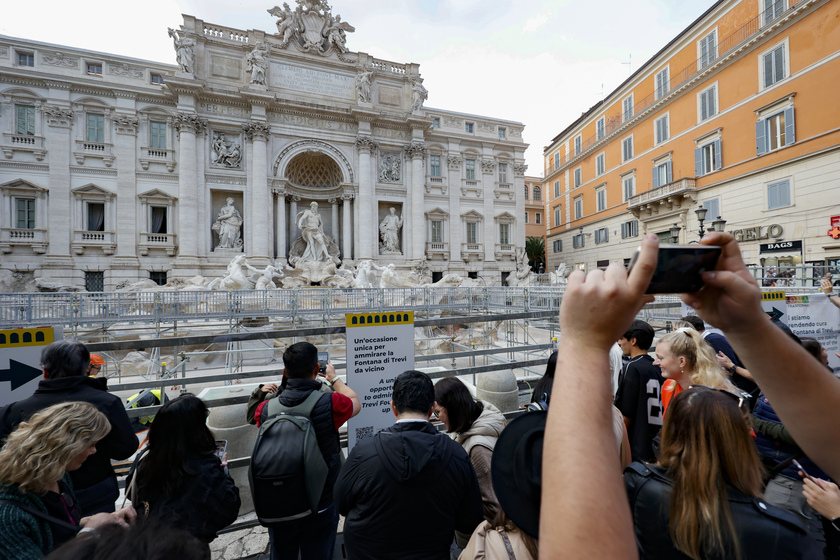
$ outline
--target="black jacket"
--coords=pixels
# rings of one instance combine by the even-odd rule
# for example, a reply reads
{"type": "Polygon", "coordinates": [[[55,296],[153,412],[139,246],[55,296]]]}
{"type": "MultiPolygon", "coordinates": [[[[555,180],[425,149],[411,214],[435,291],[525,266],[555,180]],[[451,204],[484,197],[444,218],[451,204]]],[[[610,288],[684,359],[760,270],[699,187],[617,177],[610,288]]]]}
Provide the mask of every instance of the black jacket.
{"type": "MultiPolygon", "coordinates": [[[[823,557],[796,516],[786,511],[729,487],[729,501],[735,530],[738,536],[742,560],[816,560],[823,557]]],[[[688,556],[677,550],[670,538],[668,522],[670,496],[672,489],[672,481],[666,477],[664,468],[633,462],[624,470],[624,477],[631,508],[640,560],[690,560],[688,556]]]]}
{"type": "MultiPolygon", "coordinates": [[[[179,481],[177,494],[168,496],[155,492],[150,488],[137,488],[135,508],[140,516],[145,515],[145,502],[149,504],[149,516],[155,516],[164,520],[166,525],[185,529],[201,540],[208,543],[215,539],[218,531],[231,524],[237,519],[240,503],[239,490],[216,456],[212,454],[204,456],[189,458],[186,463],[186,469],[197,474],[183,476],[179,481]]],[[[136,459],[130,470],[126,483],[128,489],[142,455],[136,459]]]]}
{"type": "Polygon", "coordinates": [[[356,445],[342,469],[335,487],[335,499],[340,513],[345,516],[344,537],[349,559],[387,559],[422,560],[447,559],[455,530],[470,534],[483,520],[482,500],[477,480],[468,455],[461,446],[426,422],[406,422],[397,424],[356,445]]]}
{"type": "Polygon", "coordinates": [[[36,391],[31,397],[11,404],[0,410],[0,441],[4,441],[19,423],[28,419],[33,414],[55,404],[71,401],[79,401],[91,403],[108,418],[112,428],[108,435],[96,445],[97,452],[86,460],[80,469],[70,473],[79,503],[85,516],[99,510],[97,505],[110,500],[111,509],[119,494],[114,471],[111,465],[111,459],[126,459],[137,451],[138,441],[120,398],[107,392],[107,379],[82,376],[74,376],[41,381],[36,391]],[[84,491],[96,486],[91,493],[84,491]]]}

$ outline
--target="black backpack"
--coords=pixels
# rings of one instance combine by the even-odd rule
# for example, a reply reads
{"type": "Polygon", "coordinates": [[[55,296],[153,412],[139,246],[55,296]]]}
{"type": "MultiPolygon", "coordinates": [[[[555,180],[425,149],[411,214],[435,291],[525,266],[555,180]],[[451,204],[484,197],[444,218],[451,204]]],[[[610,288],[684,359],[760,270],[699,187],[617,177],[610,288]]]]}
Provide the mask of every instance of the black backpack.
{"type": "Polygon", "coordinates": [[[249,471],[249,481],[256,514],[262,525],[303,518],[316,512],[328,474],[328,467],[318,445],[315,429],[310,417],[317,402],[325,393],[313,391],[302,403],[294,407],[287,407],[279,403],[279,399],[273,399],[265,405],[268,419],[260,427],[253,449],[249,471]]]}

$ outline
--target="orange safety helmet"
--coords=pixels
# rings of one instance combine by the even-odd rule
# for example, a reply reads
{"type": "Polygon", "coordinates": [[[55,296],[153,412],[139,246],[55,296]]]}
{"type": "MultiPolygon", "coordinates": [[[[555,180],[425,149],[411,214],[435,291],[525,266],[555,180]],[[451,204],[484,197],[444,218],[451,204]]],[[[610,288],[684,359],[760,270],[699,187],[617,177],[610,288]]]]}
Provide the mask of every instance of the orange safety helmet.
{"type": "Polygon", "coordinates": [[[90,355],[90,364],[93,365],[105,365],[105,360],[98,354],[93,353],[91,354],[90,355]]]}

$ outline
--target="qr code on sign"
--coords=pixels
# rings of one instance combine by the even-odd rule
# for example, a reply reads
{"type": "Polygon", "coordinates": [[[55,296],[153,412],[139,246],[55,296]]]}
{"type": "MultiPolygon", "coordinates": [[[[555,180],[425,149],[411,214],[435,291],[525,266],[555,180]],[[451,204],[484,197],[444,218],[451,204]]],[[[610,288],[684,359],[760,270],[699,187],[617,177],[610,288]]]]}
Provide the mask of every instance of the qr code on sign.
{"type": "Polygon", "coordinates": [[[356,428],[355,435],[357,441],[367,438],[373,437],[374,433],[374,428],[375,427],[371,426],[366,427],[356,428]]]}

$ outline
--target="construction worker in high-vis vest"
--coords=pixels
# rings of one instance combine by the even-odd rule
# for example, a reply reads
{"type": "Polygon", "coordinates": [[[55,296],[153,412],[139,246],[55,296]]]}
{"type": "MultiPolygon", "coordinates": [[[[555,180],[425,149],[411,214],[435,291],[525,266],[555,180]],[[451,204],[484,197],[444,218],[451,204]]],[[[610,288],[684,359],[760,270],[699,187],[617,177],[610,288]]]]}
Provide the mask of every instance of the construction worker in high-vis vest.
{"type": "MultiPolygon", "coordinates": [[[[160,404],[169,400],[167,396],[162,393],[160,389],[152,389],[140,392],[133,395],[126,399],[127,408],[136,408],[161,405],[160,404]]],[[[131,421],[136,433],[148,429],[155,418],[154,413],[153,415],[140,417],[132,417],[131,421]]]]}

